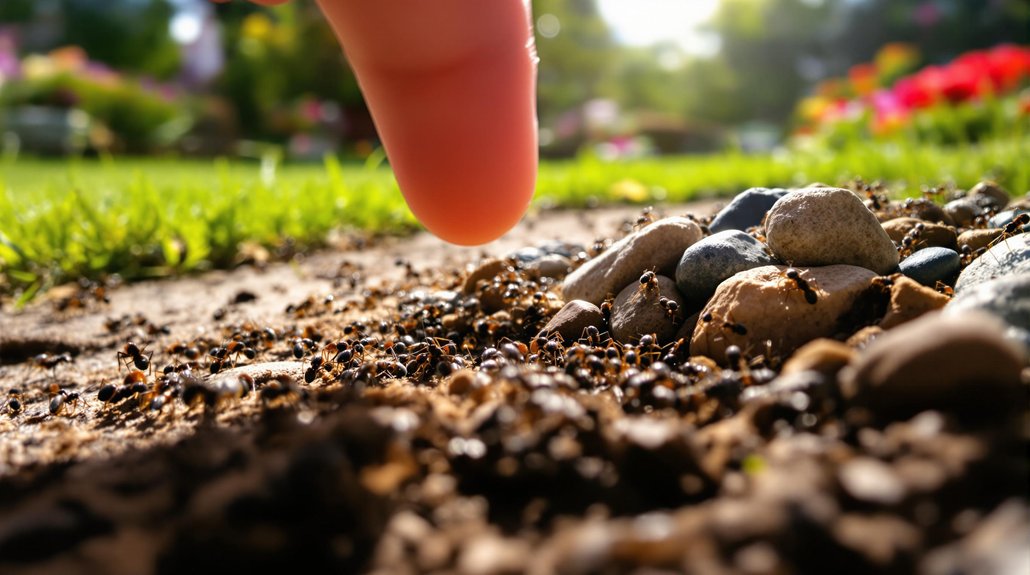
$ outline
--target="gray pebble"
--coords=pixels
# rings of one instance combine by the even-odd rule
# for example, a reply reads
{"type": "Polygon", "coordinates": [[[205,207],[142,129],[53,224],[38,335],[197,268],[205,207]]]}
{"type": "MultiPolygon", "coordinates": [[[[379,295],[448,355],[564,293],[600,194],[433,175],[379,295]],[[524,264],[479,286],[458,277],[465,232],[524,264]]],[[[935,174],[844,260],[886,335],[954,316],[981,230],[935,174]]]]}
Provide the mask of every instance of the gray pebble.
{"type": "Polygon", "coordinates": [[[711,297],[720,283],[738,272],[761,266],[774,264],[775,260],[767,253],[765,245],[746,233],[738,230],[726,230],[705,238],[686,249],[677,267],[675,275],[677,287],[686,299],[689,309],[699,309],[711,297]]]}
{"type": "Polygon", "coordinates": [[[571,260],[564,256],[556,254],[549,254],[526,264],[526,270],[534,271],[541,277],[546,277],[556,279],[561,279],[565,277],[571,268],[571,260]]]}
{"type": "Polygon", "coordinates": [[[950,315],[972,311],[981,311],[988,312],[1004,320],[1010,327],[1006,335],[1025,346],[1026,340],[1030,335],[1030,273],[1024,272],[987,281],[964,291],[951,300],[944,309],[945,315],[950,315]]]}
{"type": "Polygon", "coordinates": [[[863,267],[884,275],[897,269],[899,257],[894,244],[875,216],[853,192],[837,188],[808,188],[793,192],[778,200],[768,214],[766,221],[766,237],[773,254],[782,261],[801,266],[819,266],[841,264],[863,267]]]}
{"type": "Polygon", "coordinates": [[[1000,241],[975,260],[960,273],[955,288],[957,294],[995,278],[1030,272],[1030,234],[1021,234],[1000,241]]]}
{"type": "Polygon", "coordinates": [[[730,203],[719,212],[710,224],[709,228],[713,234],[729,230],[739,230],[744,231],[751,227],[760,225],[767,212],[775,203],[779,199],[790,192],[784,189],[751,188],[736,195],[730,203]]]}
{"type": "Polygon", "coordinates": [[[917,251],[899,264],[899,271],[910,278],[926,286],[934,287],[938,281],[948,283],[959,271],[961,263],[959,254],[953,250],[941,247],[930,247],[917,251]]]}

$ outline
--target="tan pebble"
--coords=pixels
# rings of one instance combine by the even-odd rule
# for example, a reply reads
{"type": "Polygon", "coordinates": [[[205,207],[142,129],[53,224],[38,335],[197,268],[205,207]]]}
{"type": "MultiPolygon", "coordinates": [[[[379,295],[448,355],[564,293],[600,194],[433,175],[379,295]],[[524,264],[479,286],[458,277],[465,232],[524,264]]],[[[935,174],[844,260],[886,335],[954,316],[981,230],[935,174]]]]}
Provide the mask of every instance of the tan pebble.
{"type": "Polygon", "coordinates": [[[972,252],[984,248],[1001,236],[1003,230],[999,228],[990,228],[988,229],[976,229],[968,230],[959,235],[957,239],[957,246],[960,251],[967,245],[972,252]]]}
{"type": "Polygon", "coordinates": [[[921,223],[924,227],[914,245],[914,251],[927,247],[943,247],[951,249],[956,249],[956,232],[952,227],[909,217],[902,217],[889,220],[881,225],[894,243],[900,243],[903,239],[916,225],[921,223]]]}
{"type": "Polygon", "coordinates": [[[879,324],[885,331],[914,319],[928,312],[941,309],[950,301],[949,297],[900,274],[894,274],[888,311],[884,318],[879,324]]]}

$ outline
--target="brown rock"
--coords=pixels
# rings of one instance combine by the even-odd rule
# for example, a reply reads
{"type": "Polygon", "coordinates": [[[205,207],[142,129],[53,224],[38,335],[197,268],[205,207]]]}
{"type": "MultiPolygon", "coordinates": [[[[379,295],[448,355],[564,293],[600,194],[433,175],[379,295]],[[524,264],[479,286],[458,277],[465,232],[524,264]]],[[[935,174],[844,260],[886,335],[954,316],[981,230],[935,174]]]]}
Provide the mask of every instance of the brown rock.
{"type": "Polygon", "coordinates": [[[784,364],[781,372],[782,376],[804,371],[814,371],[832,377],[853,359],[857,352],[847,345],[836,340],[821,338],[812,341],[799,348],[784,364]]]}
{"type": "Polygon", "coordinates": [[[893,283],[890,294],[890,301],[887,313],[879,325],[883,330],[888,330],[914,319],[928,312],[941,309],[950,301],[949,297],[900,274],[893,274],[892,279],[893,283]]]}
{"type": "Polygon", "coordinates": [[[974,229],[968,230],[959,235],[957,239],[958,250],[961,251],[967,245],[972,252],[987,246],[1002,235],[1003,230],[999,228],[990,228],[988,229],[974,229]]]}
{"type": "Polygon", "coordinates": [[[589,326],[596,326],[600,331],[604,331],[604,317],[598,306],[584,300],[572,300],[565,304],[550,320],[541,331],[539,335],[549,336],[555,334],[559,334],[564,342],[572,342],[582,337],[584,330],[589,326]]]}
{"type": "Polygon", "coordinates": [[[615,243],[608,250],[584,264],[567,276],[563,284],[563,295],[566,300],[582,299],[599,306],[609,294],[618,294],[624,287],[637,280],[646,269],[671,278],[675,273],[675,268],[685,249],[703,237],[703,233],[698,223],[683,217],[672,217],[658,221],[615,243]]]}
{"type": "Polygon", "coordinates": [[[913,251],[932,246],[956,249],[956,233],[954,229],[948,226],[908,217],[901,217],[886,221],[881,225],[893,242],[900,243],[907,233],[917,224],[922,223],[924,228],[913,247],[913,251]]]}
{"type": "Polygon", "coordinates": [[[463,290],[466,295],[476,293],[480,287],[480,282],[490,283],[497,275],[509,270],[509,266],[502,260],[498,259],[487,259],[478,265],[474,270],[470,272],[465,281],[463,290]]]}
{"type": "Polygon", "coordinates": [[[887,332],[870,345],[858,359],[840,374],[845,392],[853,397],[856,405],[863,405],[882,418],[907,417],[928,409],[938,409],[963,414],[992,417],[998,422],[1006,412],[1022,409],[1026,398],[1020,382],[1023,354],[1019,347],[1005,340],[1005,325],[989,314],[971,313],[945,316],[933,313],[887,332]]]}
{"type": "Polygon", "coordinates": [[[681,311],[684,306],[684,299],[679,293],[673,280],[661,275],[655,277],[656,285],[649,286],[634,282],[624,288],[614,300],[611,317],[611,330],[613,338],[623,343],[637,340],[640,336],[654,333],[659,342],[663,343],[673,340],[682,322],[681,316],[670,317],[659,302],[663,297],[676,302],[681,311]]]}
{"type": "Polygon", "coordinates": [[[982,181],[969,190],[967,197],[975,202],[984,209],[993,209],[996,211],[1000,211],[1007,206],[1011,199],[1007,191],[995,182],[991,181],[982,181]]]}
{"type": "Polygon", "coordinates": [[[720,362],[725,361],[724,351],[730,345],[737,345],[744,351],[763,349],[765,340],[769,340],[774,354],[784,357],[811,340],[836,335],[842,328],[841,321],[852,312],[856,303],[868,290],[871,280],[877,275],[870,270],[854,266],[836,265],[801,269],[802,277],[817,296],[816,304],[808,303],[804,295],[784,274],[785,266],[766,266],[739,273],[722,283],[701,314],[701,320],[694,332],[691,343],[691,353],[710,356],[720,362]]]}

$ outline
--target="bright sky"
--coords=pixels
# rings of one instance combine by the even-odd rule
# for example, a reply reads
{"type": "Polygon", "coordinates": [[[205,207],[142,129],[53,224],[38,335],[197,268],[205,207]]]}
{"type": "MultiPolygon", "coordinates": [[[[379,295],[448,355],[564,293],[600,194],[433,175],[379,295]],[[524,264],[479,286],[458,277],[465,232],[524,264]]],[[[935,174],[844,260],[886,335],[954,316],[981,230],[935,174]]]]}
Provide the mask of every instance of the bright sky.
{"type": "Polygon", "coordinates": [[[698,30],[699,26],[713,15],[720,0],[598,0],[598,5],[602,14],[612,27],[618,39],[625,43],[635,45],[647,45],[669,40],[677,42],[687,53],[701,55],[711,53],[716,47],[713,42],[698,30]]]}

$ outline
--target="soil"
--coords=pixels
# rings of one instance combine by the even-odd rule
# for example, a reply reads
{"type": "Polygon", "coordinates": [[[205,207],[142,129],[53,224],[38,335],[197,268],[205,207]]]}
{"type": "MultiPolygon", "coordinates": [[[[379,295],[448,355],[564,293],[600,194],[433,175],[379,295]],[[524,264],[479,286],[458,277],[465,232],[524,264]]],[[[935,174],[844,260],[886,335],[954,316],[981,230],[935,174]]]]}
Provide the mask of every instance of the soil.
{"type": "MultiPolygon", "coordinates": [[[[1004,422],[971,428],[944,413],[925,412],[906,422],[853,423],[832,386],[804,388],[805,406],[794,393],[769,392],[757,401],[742,402],[740,374],[698,361],[687,375],[641,362],[641,369],[611,384],[584,385],[581,371],[548,367],[533,336],[559,304],[530,294],[553,291],[554,281],[525,279],[522,306],[484,312],[490,294],[482,291],[468,316],[447,306],[462,293],[465,277],[478,262],[551,239],[580,244],[592,254],[595,240],[618,237],[633,228],[639,208],[534,213],[502,240],[478,249],[457,248],[425,234],[399,239],[341,239],[336,248],[278,263],[171,280],[112,287],[99,294],[73,286],[57,289],[23,311],[0,310],[0,573],[160,573],[314,569],[338,572],[416,573],[689,572],[703,573],[870,572],[998,572],[1024,564],[1030,519],[1027,503],[1026,433],[1004,422]],[[100,401],[105,386],[119,394],[125,377],[140,377],[146,385],[118,400],[100,401]],[[222,361],[211,355],[236,340],[256,357],[225,351],[222,361]],[[462,350],[447,347],[453,333],[463,334],[462,350]],[[132,342],[152,366],[133,362],[132,342]],[[338,359],[346,346],[350,364],[338,359]]],[[[714,202],[666,208],[668,214],[713,212],[714,202]]]]}

